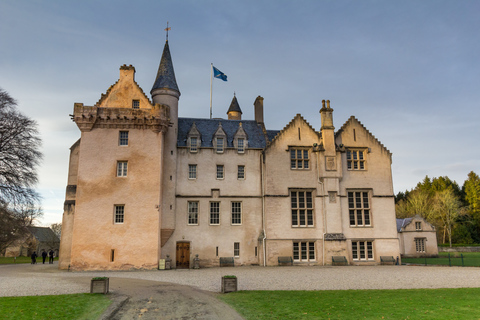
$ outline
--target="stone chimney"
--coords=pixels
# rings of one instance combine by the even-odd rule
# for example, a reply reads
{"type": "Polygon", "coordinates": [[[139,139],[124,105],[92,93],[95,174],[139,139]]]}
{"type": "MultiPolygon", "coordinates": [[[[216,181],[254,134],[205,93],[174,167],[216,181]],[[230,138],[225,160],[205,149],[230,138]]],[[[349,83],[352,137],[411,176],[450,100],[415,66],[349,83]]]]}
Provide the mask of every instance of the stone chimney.
{"type": "Polygon", "coordinates": [[[254,102],[254,106],[255,120],[257,123],[263,123],[264,121],[264,113],[263,102],[264,98],[260,96],[258,96],[254,102]]]}
{"type": "Polygon", "coordinates": [[[322,109],[320,110],[321,118],[321,126],[322,140],[325,151],[325,156],[335,156],[336,152],[335,147],[335,142],[333,120],[333,110],[330,106],[330,101],[322,100],[322,109]],[[324,105],[326,101],[326,106],[324,105]]]}
{"type": "Polygon", "coordinates": [[[120,67],[120,79],[130,80],[134,81],[135,72],[135,68],[131,65],[127,66],[125,63],[124,65],[120,67]]]}

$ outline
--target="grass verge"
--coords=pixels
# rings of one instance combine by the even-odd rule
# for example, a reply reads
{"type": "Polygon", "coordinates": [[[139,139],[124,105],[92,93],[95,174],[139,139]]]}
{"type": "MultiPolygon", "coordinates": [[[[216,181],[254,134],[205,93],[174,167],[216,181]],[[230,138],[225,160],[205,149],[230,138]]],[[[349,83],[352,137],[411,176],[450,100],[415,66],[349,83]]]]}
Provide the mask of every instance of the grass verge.
{"type": "Polygon", "coordinates": [[[480,267],[480,252],[450,252],[452,253],[444,252],[440,252],[438,258],[402,258],[402,263],[406,263],[424,265],[442,265],[449,266],[447,265],[458,266],[473,266],[480,267]],[[448,256],[450,255],[450,261],[448,256]]]}
{"type": "MultiPolygon", "coordinates": [[[[20,264],[31,263],[31,258],[29,257],[15,257],[17,258],[11,257],[0,257],[0,264],[20,264]]],[[[38,258],[38,256],[36,260],[37,264],[42,264],[42,257],[38,258]]],[[[58,261],[58,257],[57,257],[53,259],[55,260],[53,261],[58,261]]],[[[45,263],[46,264],[48,264],[48,256],[45,263]]]]}
{"type": "Polygon", "coordinates": [[[100,294],[70,294],[72,295],[38,296],[16,297],[0,297],[0,311],[1,319],[10,320],[28,319],[37,320],[49,319],[62,320],[90,320],[99,318],[100,316],[112,302],[106,295],[100,294]]]}
{"type": "Polygon", "coordinates": [[[219,298],[232,306],[247,320],[258,319],[480,319],[480,288],[462,288],[460,289],[419,289],[397,290],[345,290],[323,291],[240,291],[219,296],[219,298]]]}

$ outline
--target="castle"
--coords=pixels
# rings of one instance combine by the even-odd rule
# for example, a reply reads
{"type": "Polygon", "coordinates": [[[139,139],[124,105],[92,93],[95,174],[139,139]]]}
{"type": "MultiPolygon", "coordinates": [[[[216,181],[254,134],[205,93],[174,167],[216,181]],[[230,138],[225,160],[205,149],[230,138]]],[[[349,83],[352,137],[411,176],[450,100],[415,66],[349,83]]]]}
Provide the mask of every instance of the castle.
{"type": "Polygon", "coordinates": [[[218,266],[221,257],[232,258],[235,265],[278,266],[279,257],[291,259],[294,264],[317,265],[331,265],[333,257],[344,257],[349,265],[379,265],[381,256],[399,257],[391,166],[392,154],[352,115],[337,132],[333,125],[333,109],[328,101],[322,101],[319,120],[313,118],[313,127],[299,113],[281,130],[267,130],[264,121],[263,98],[259,96],[254,101],[255,120],[245,120],[235,95],[228,111],[228,119],[178,118],[180,91],[177,84],[167,39],[150,99],[134,80],[135,70],[132,66],[120,66],[120,79],[106,91],[93,107],[75,103],[72,119],[81,131],[81,137],[71,148],[63,218],[59,268],[63,269],[94,270],[157,269],[161,259],[171,258],[173,268],[192,268],[196,254],[201,267],[218,266]]]}

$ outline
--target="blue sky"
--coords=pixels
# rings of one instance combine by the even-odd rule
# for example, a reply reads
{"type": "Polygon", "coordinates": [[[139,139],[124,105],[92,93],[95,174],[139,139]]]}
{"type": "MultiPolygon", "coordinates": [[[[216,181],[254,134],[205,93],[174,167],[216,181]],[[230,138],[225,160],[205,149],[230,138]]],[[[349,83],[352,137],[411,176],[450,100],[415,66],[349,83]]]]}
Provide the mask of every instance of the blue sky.
{"type": "Polygon", "coordinates": [[[412,188],[427,175],[431,177],[448,176],[462,185],[469,171],[480,173],[479,123],[480,85],[480,1],[448,1],[434,0],[412,1],[197,1],[25,1],[1,0],[0,5],[0,86],[17,99],[21,111],[38,121],[43,141],[44,162],[40,169],[39,190],[43,197],[44,219],[40,222],[45,225],[61,221],[68,168],[69,148],[81,135],[70,117],[75,101],[92,106],[119,77],[119,67],[124,64],[136,66],[136,82],[148,93],[153,84],[165,41],[165,24],[170,23],[169,43],[180,92],[179,117],[209,117],[210,95],[210,62],[228,75],[228,83],[215,79],[213,91],[213,117],[224,117],[235,91],[245,119],[253,119],[253,102],[258,95],[264,96],[265,122],[268,129],[282,129],[297,113],[301,113],[314,128],[319,129],[321,100],[329,99],[334,110],[334,123],[337,130],[353,114],[394,154],[392,167],[395,193],[412,188]]]}

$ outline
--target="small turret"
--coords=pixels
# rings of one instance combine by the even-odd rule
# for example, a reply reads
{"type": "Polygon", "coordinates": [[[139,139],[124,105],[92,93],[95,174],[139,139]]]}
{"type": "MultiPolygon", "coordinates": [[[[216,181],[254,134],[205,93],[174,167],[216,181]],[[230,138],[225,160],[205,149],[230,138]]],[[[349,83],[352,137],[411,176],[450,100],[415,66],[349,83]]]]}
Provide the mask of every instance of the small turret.
{"type": "Polygon", "coordinates": [[[228,120],[241,120],[242,111],[241,110],[238,102],[236,98],[235,93],[231,103],[231,104],[227,112],[228,118],[228,120]]]}
{"type": "Polygon", "coordinates": [[[174,95],[180,96],[180,91],[179,91],[175,76],[173,65],[169,48],[168,39],[165,44],[163,52],[157,74],[154,84],[151,90],[151,94],[153,99],[157,94],[161,94],[158,90],[168,90],[178,92],[174,95]]]}
{"type": "Polygon", "coordinates": [[[178,101],[180,96],[180,92],[176,80],[168,43],[168,39],[165,44],[163,52],[157,74],[154,84],[151,90],[152,99],[154,104],[162,104],[170,106],[170,118],[171,122],[175,123],[175,128],[178,120],[178,101]]]}

